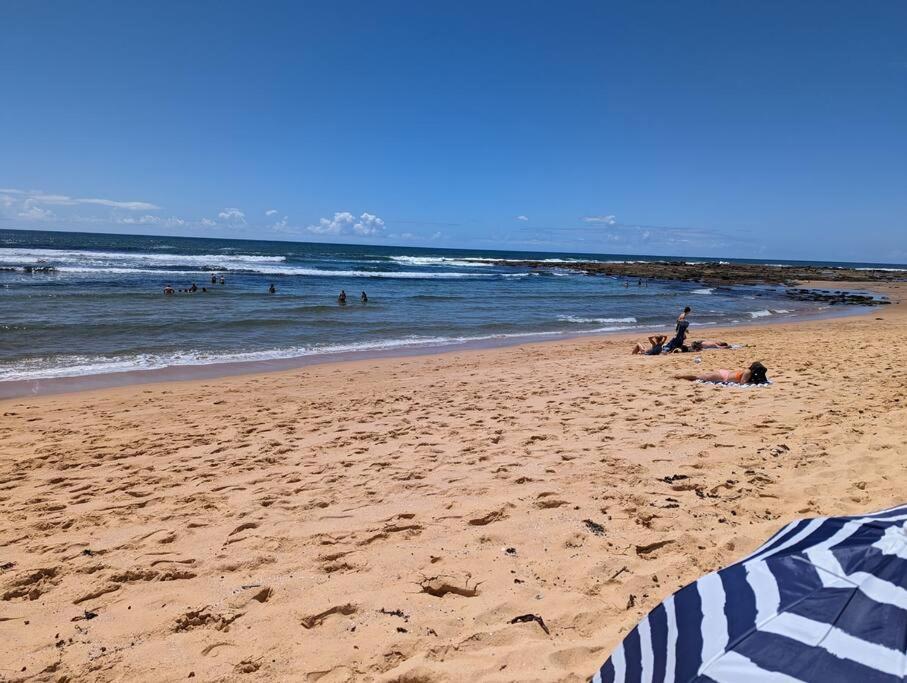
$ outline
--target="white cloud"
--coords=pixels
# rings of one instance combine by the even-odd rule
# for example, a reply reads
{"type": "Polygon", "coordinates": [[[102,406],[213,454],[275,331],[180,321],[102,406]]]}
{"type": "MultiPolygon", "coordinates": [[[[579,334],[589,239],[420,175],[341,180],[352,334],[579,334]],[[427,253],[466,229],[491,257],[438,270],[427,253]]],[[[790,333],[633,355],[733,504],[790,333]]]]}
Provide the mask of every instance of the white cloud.
{"type": "Polygon", "coordinates": [[[127,216],[116,220],[116,223],[128,225],[152,225],[166,227],[183,227],[188,223],[184,219],[174,216],[168,218],[150,215],[146,215],[137,217],[127,216]]]}
{"type": "Polygon", "coordinates": [[[306,229],[311,233],[337,236],[352,234],[366,236],[376,236],[381,234],[386,226],[384,220],[377,216],[366,212],[362,213],[358,218],[349,212],[335,212],[333,219],[321,218],[317,225],[309,225],[306,229]]]}
{"type": "Polygon", "coordinates": [[[216,221],[213,220],[209,218],[202,218],[200,222],[202,225],[207,227],[214,226],[216,225],[216,221]]]}
{"type": "Polygon", "coordinates": [[[218,218],[232,224],[243,225],[246,223],[244,212],[237,208],[225,208],[218,214],[218,218]]]}
{"type": "Polygon", "coordinates": [[[274,209],[270,209],[265,211],[265,215],[268,216],[273,216],[277,214],[278,214],[278,210],[274,209]]]}
{"type": "Polygon", "coordinates": [[[359,221],[354,224],[353,228],[356,233],[360,235],[376,235],[383,231],[385,224],[383,220],[375,215],[364,212],[360,217],[359,221]]]}
{"type": "Polygon", "coordinates": [[[51,220],[55,218],[55,214],[51,210],[43,208],[30,200],[26,200],[17,215],[20,218],[27,220],[40,221],[51,220]]]}
{"type": "Polygon", "coordinates": [[[62,206],[97,205],[134,211],[147,211],[161,209],[156,205],[148,202],[134,201],[120,201],[102,198],[75,198],[67,195],[46,193],[42,191],[9,189],[0,189],[0,193],[8,195],[15,195],[26,197],[25,202],[31,201],[33,205],[41,204],[62,206]]]}
{"type": "Polygon", "coordinates": [[[527,216],[523,215],[519,215],[515,217],[516,220],[521,221],[529,221],[529,219],[527,216]]]}
{"type": "Polygon", "coordinates": [[[431,239],[436,240],[441,238],[442,234],[439,230],[431,235],[431,239]]]}
{"type": "Polygon", "coordinates": [[[130,201],[126,202],[97,198],[83,198],[74,200],[78,204],[92,204],[134,211],[142,211],[157,210],[162,208],[154,204],[146,202],[130,201]]]}
{"type": "Polygon", "coordinates": [[[582,221],[588,223],[599,223],[608,225],[612,225],[616,224],[617,220],[616,215],[593,215],[591,216],[586,216],[582,217],[582,221]]]}

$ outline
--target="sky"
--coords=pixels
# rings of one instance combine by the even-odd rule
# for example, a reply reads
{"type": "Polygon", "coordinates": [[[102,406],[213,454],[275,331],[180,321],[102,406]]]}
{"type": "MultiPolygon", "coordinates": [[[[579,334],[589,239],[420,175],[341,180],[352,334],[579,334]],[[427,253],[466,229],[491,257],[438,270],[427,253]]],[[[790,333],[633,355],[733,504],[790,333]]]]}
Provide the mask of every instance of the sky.
{"type": "Polygon", "coordinates": [[[0,9],[0,227],[464,248],[892,262],[907,261],[907,2],[765,2],[441,1],[171,2],[5,0],[0,9]]]}

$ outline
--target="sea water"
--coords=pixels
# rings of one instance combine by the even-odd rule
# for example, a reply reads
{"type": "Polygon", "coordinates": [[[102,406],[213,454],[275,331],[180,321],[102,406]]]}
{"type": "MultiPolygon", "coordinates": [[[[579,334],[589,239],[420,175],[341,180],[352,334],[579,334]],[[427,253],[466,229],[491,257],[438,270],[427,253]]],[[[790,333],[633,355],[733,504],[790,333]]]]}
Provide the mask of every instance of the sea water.
{"type": "Polygon", "coordinates": [[[439,249],[0,230],[0,381],[38,379],[179,366],[473,344],[518,342],[604,332],[669,330],[684,305],[693,307],[691,338],[709,337],[709,326],[792,318],[820,311],[821,304],[790,300],[776,287],[706,287],[693,283],[631,280],[582,274],[562,268],[568,261],[648,260],[644,257],[439,249]],[[495,261],[544,260],[546,267],[537,270],[495,261]],[[196,283],[196,293],[163,294],[165,285],[184,290],[196,283]],[[345,306],[337,304],[341,288],[349,295],[345,306]],[[369,302],[359,301],[364,290],[369,302]],[[277,293],[267,294],[272,283],[277,293]]]}

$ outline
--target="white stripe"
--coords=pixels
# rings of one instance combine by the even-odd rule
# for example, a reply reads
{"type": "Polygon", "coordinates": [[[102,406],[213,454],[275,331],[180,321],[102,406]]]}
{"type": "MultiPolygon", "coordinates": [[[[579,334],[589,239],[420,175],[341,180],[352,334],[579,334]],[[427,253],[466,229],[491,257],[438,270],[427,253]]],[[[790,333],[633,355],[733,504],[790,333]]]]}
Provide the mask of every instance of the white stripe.
{"type": "Polygon", "coordinates": [[[811,534],[821,526],[828,518],[818,518],[812,520],[799,532],[780,545],[767,551],[755,555],[749,560],[761,560],[771,555],[773,555],[799,542],[811,534]]]}
{"type": "Polygon", "coordinates": [[[734,651],[730,651],[718,659],[703,674],[720,683],[803,683],[801,680],[779,672],[766,671],[744,656],[734,651]]]}
{"type": "Polygon", "coordinates": [[[653,657],[650,622],[648,616],[638,625],[638,631],[640,639],[641,659],[641,683],[651,683],[653,678],[654,657],[653,657]]]}
{"type": "Polygon", "coordinates": [[[776,615],[780,607],[780,594],[774,577],[764,561],[752,561],[745,563],[746,579],[754,594],[757,612],[755,621],[757,626],[776,615]]]}
{"type": "Polygon", "coordinates": [[[611,660],[614,670],[614,679],[615,683],[620,683],[626,680],[626,667],[624,647],[623,641],[611,655],[611,660]]]}
{"type": "Polygon", "coordinates": [[[880,550],[882,554],[896,556],[907,561],[907,526],[890,526],[885,531],[882,537],[870,546],[880,550]]]}
{"type": "Polygon", "coordinates": [[[676,644],[678,633],[677,629],[674,596],[672,595],[663,602],[666,613],[667,630],[666,664],[664,681],[673,681],[675,677],[676,657],[676,644]]]}
{"type": "Polygon", "coordinates": [[[600,671],[597,671],[593,677],[592,682],[595,683],[602,683],[602,680],[600,671]]]}
{"type": "Polygon", "coordinates": [[[750,554],[739,561],[741,563],[751,559],[757,555],[765,551],[768,546],[776,540],[774,539],[781,537],[799,523],[795,521],[786,525],[774,534],[750,554]]]}
{"type": "Polygon", "coordinates": [[[760,631],[772,633],[790,638],[807,645],[820,648],[839,658],[853,661],[886,674],[901,677],[903,673],[903,653],[889,648],[854,637],[833,626],[790,613],[783,613],[760,628],[760,631]]]}
{"type": "MultiPolygon", "coordinates": [[[[841,538],[836,543],[848,537],[862,525],[873,523],[891,523],[899,521],[907,521],[907,514],[901,512],[903,507],[891,509],[883,512],[897,512],[888,517],[859,517],[846,522],[841,529],[831,538],[841,538]]],[[[822,517],[811,520],[803,530],[777,547],[765,552],[759,549],[742,561],[746,561],[768,557],[799,542],[823,524],[835,518],[822,517]]],[[[786,529],[798,523],[793,521],[779,533],[783,534],[786,529]]],[[[765,543],[771,543],[771,539],[765,543]]],[[[831,539],[822,543],[828,543],[831,539]]],[[[774,538],[780,534],[775,534],[774,538]]]]}
{"type": "Polygon", "coordinates": [[[704,576],[695,583],[701,599],[701,605],[703,616],[701,624],[702,643],[700,672],[713,660],[723,652],[728,642],[728,627],[727,620],[724,610],[726,597],[721,579],[716,573],[704,576]]]}
{"type": "MultiPolygon", "coordinates": [[[[851,574],[846,573],[831,550],[808,549],[805,554],[813,564],[839,579],[846,581],[856,587],[868,597],[876,602],[892,605],[907,611],[907,589],[865,572],[855,572],[851,574]]],[[[833,583],[823,571],[818,572],[824,586],[830,587],[833,583]]]]}

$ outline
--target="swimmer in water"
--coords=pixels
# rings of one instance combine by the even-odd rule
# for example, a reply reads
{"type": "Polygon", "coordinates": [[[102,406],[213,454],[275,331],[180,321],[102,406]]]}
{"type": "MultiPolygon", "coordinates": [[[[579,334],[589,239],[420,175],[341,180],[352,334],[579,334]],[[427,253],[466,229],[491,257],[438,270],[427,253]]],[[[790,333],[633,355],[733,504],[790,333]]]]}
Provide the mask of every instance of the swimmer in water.
{"type": "Polygon", "coordinates": [[[173,295],[174,291],[173,287],[169,284],[166,284],[164,288],[164,294],[167,295],[173,295]]]}
{"type": "Polygon", "coordinates": [[[271,283],[268,290],[269,294],[274,294],[276,291],[276,289],[273,283],[271,283]]]}
{"type": "Polygon", "coordinates": [[[346,292],[342,289],[338,297],[338,303],[342,304],[346,304],[347,298],[346,292]]]}
{"type": "Polygon", "coordinates": [[[219,282],[220,285],[225,285],[225,278],[222,276],[221,275],[219,282]]]}
{"type": "Polygon", "coordinates": [[[362,303],[367,303],[368,301],[368,297],[365,291],[362,291],[361,294],[360,299],[362,303]]]}

